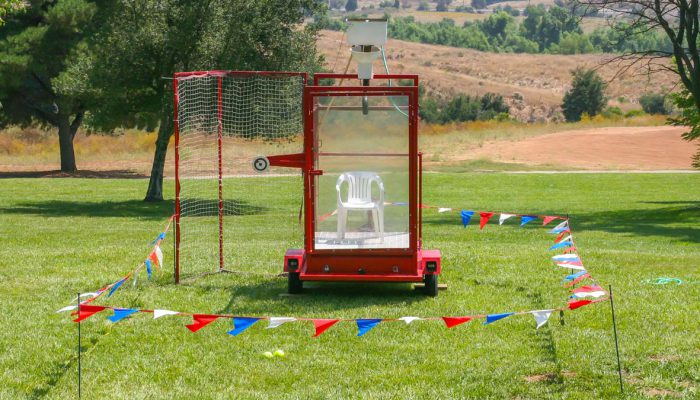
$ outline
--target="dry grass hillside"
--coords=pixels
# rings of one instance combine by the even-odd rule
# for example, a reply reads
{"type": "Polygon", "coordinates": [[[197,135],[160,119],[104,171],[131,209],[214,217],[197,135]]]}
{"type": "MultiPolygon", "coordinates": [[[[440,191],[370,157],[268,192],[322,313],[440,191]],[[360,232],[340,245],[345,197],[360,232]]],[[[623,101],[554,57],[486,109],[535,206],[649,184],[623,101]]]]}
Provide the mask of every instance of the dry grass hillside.
{"type": "MultiPolygon", "coordinates": [[[[674,87],[675,79],[671,73],[660,73],[650,76],[629,72],[612,79],[619,72],[619,65],[602,65],[609,55],[552,55],[488,53],[467,49],[416,43],[390,39],[386,46],[389,66],[392,73],[417,73],[428,90],[438,95],[448,95],[456,93],[474,94],[497,93],[508,99],[515,117],[524,121],[541,121],[555,118],[564,93],[570,88],[570,71],[579,66],[592,68],[596,67],[603,78],[610,81],[607,93],[610,99],[610,104],[619,106],[624,110],[640,108],[637,103],[640,96],[648,92],[668,92],[674,87]]],[[[342,72],[349,55],[348,47],[341,43],[343,32],[323,31],[318,43],[318,48],[326,56],[326,66],[336,72],[342,72]]],[[[376,71],[382,70],[381,60],[375,62],[376,71]]]]}

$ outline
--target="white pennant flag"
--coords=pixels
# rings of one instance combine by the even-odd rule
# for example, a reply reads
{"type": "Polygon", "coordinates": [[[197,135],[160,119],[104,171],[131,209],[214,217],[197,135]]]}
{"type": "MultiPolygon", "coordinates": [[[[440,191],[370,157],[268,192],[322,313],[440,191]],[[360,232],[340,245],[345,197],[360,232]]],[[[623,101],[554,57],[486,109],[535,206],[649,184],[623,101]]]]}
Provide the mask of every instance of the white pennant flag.
{"type": "Polygon", "coordinates": [[[499,219],[499,225],[502,225],[507,219],[512,217],[516,215],[512,214],[509,214],[501,213],[499,219]]]}
{"type": "Polygon", "coordinates": [[[269,324],[266,329],[275,328],[285,323],[290,322],[296,321],[296,318],[292,317],[270,317],[269,320],[269,324]]]}
{"type": "Polygon", "coordinates": [[[569,241],[573,240],[572,239],[572,235],[569,235],[565,237],[558,241],[557,243],[561,243],[569,241]]]}
{"type": "Polygon", "coordinates": [[[551,230],[550,232],[554,232],[560,229],[562,229],[568,227],[568,221],[564,220],[566,221],[564,221],[560,223],[551,230]]]}
{"type": "Polygon", "coordinates": [[[159,318],[163,316],[170,315],[175,315],[179,313],[175,311],[174,311],[159,309],[155,309],[157,310],[153,310],[154,318],[155,319],[159,318]]]}
{"type": "Polygon", "coordinates": [[[564,268],[582,271],[586,269],[582,266],[578,266],[570,264],[564,263],[557,263],[557,265],[564,268]]]}
{"type": "Polygon", "coordinates": [[[100,292],[96,292],[92,293],[84,293],[79,295],[79,297],[77,297],[72,301],[77,301],[84,297],[94,297],[100,294],[98,293],[100,292]]]}
{"type": "Polygon", "coordinates": [[[571,254],[565,254],[553,256],[552,259],[556,261],[565,261],[578,260],[579,256],[578,255],[574,253],[569,253],[571,254]]]}
{"type": "Polygon", "coordinates": [[[554,310],[536,310],[538,311],[533,311],[531,312],[533,315],[537,324],[536,329],[540,329],[539,328],[547,323],[553,311],[554,310]]]}
{"type": "Polygon", "coordinates": [[[162,251],[159,246],[155,246],[155,252],[158,259],[159,265],[161,267],[163,267],[163,255],[162,251]]]}
{"type": "Polygon", "coordinates": [[[406,317],[402,317],[398,319],[402,321],[403,321],[407,324],[409,324],[414,321],[417,320],[421,320],[421,318],[420,317],[416,317],[408,316],[406,317]]]}
{"type": "Polygon", "coordinates": [[[606,294],[606,292],[602,290],[601,291],[597,291],[583,292],[574,293],[573,296],[577,298],[582,298],[589,297],[598,298],[606,294]]]}
{"type": "Polygon", "coordinates": [[[73,310],[77,308],[77,305],[71,305],[64,307],[56,312],[58,313],[68,311],[73,310]]]}
{"type": "Polygon", "coordinates": [[[451,212],[452,210],[452,208],[445,208],[441,207],[439,208],[438,209],[438,213],[451,212]]]}

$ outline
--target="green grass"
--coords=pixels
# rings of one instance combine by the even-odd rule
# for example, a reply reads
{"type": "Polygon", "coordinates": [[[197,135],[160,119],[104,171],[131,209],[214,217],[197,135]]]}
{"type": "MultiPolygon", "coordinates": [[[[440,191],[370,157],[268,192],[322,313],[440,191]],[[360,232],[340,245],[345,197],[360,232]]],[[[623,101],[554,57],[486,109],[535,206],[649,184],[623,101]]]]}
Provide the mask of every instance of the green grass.
{"type": "MultiPolygon", "coordinates": [[[[231,323],[220,319],[194,335],[184,327],[189,317],[164,317],[156,321],[142,314],[112,325],[101,313],[83,323],[83,394],[88,398],[399,398],[619,398],[609,303],[601,303],[564,314],[564,325],[553,315],[550,324],[536,332],[531,316],[515,316],[486,327],[476,321],[448,330],[440,322],[383,323],[360,339],[353,324],[340,323],[316,339],[310,323],[293,323],[268,331],[261,322],[236,338],[226,335],[231,323]],[[261,352],[285,349],[286,358],[267,360],[261,352]]],[[[425,174],[424,203],[484,210],[570,214],[583,261],[600,282],[613,284],[628,398],[641,398],[661,394],[697,399],[700,376],[699,296],[700,292],[700,174],[563,174],[559,175],[461,174],[425,174]],[[686,283],[679,286],[642,284],[641,280],[662,276],[682,278],[686,283]]],[[[4,330],[0,340],[0,398],[69,398],[77,396],[76,326],[67,315],[54,313],[80,291],[94,290],[124,274],[141,260],[172,210],[172,203],[142,204],[145,180],[8,179],[0,181],[0,321],[4,330]]],[[[428,298],[403,285],[316,285],[302,297],[284,297],[286,280],[266,275],[222,274],[203,277],[182,285],[172,285],[170,271],[164,271],[151,283],[141,279],[135,288],[126,283],[105,305],[253,315],[357,318],[462,315],[546,308],[563,304],[567,294],[559,283],[565,272],[549,262],[551,238],[542,227],[489,224],[484,231],[460,226],[457,215],[424,212],[425,247],[441,249],[443,256],[442,282],[450,286],[436,298],[428,298]]],[[[261,250],[258,270],[250,264],[239,267],[246,272],[279,272],[289,224],[296,224],[298,203],[287,201],[288,216],[274,222],[280,227],[279,240],[260,237],[252,215],[230,216],[261,250]]],[[[170,236],[164,246],[169,265],[172,256],[170,236]]]]}

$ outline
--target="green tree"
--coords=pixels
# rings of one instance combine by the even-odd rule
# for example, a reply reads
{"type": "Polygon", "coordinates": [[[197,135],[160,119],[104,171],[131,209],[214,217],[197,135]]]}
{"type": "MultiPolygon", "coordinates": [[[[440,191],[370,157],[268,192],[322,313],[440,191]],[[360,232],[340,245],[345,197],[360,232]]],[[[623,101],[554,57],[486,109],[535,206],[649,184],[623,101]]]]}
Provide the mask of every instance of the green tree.
{"type": "Polygon", "coordinates": [[[22,0],[0,0],[0,26],[4,24],[4,19],[7,14],[11,13],[16,12],[23,9],[27,6],[26,2],[22,0]]]}
{"type": "Polygon", "coordinates": [[[91,126],[105,131],[127,124],[152,128],[159,127],[150,180],[145,200],[150,201],[162,200],[163,169],[169,141],[173,133],[173,102],[172,81],[167,78],[179,71],[206,70],[288,70],[311,71],[316,69],[320,61],[315,48],[316,31],[312,24],[305,28],[301,26],[305,15],[323,11],[323,5],[314,0],[206,0],[191,2],[176,0],[165,0],[157,2],[136,0],[118,0],[105,5],[106,24],[90,43],[95,53],[76,64],[74,76],[85,75],[92,86],[84,89],[90,93],[91,126]]]}
{"type": "Polygon", "coordinates": [[[565,118],[569,122],[579,121],[583,113],[593,116],[599,114],[603,109],[607,103],[607,99],[604,94],[606,85],[597,73],[591,69],[584,69],[580,67],[572,71],[572,88],[564,95],[562,107],[565,118]]]}
{"type": "Polygon", "coordinates": [[[487,7],[487,1],[485,0],[472,0],[471,3],[472,7],[475,9],[483,9],[487,7]]]}
{"type": "Polygon", "coordinates": [[[669,111],[666,105],[666,96],[660,94],[654,93],[646,93],[639,98],[639,102],[645,112],[649,114],[655,114],[668,115],[669,111]]]}
{"type": "Polygon", "coordinates": [[[23,12],[8,16],[7,22],[0,30],[0,101],[3,105],[3,112],[0,118],[0,124],[14,123],[25,125],[36,123],[57,129],[59,140],[61,171],[70,172],[77,170],[73,141],[86,113],[86,94],[76,89],[76,85],[82,84],[70,71],[70,67],[90,51],[85,41],[93,34],[97,7],[95,3],[84,0],[65,0],[53,1],[47,0],[34,2],[23,12]]]}
{"type": "Polygon", "coordinates": [[[440,12],[444,12],[448,11],[448,5],[447,1],[443,0],[438,0],[437,3],[436,7],[436,11],[440,12]]]}
{"type": "Polygon", "coordinates": [[[355,11],[357,9],[358,5],[357,0],[348,0],[345,6],[345,10],[349,12],[355,11]]]}

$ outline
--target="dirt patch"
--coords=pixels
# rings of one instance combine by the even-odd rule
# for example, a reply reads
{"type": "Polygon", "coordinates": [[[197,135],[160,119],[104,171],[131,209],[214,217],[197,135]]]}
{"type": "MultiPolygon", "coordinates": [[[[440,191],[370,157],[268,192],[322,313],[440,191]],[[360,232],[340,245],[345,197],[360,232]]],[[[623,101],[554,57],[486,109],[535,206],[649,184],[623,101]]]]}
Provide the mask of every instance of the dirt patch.
{"type": "Polygon", "coordinates": [[[563,371],[559,373],[550,373],[534,375],[528,376],[524,379],[529,383],[545,382],[546,383],[554,383],[558,382],[562,378],[571,378],[577,375],[573,372],[563,371]]]}
{"type": "Polygon", "coordinates": [[[681,357],[677,355],[671,355],[661,354],[659,355],[654,355],[649,357],[649,359],[655,361],[663,363],[673,362],[681,360],[681,357]]]}
{"type": "Polygon", "coordinates": [[[129,170],[113,170],[101,171],[81,170],[70,173],[57,170],[51,170],[49,171],[18,171],[4,172],[0,171],[0,179],[9,178],[85,178],[108,179],[141,179],[149,177],[129,170]]]}
{"type": "Polygon", "coordinates": [[[460,161],[486,159],[506,163],[535,164],[553,164],[568,167],[596,170],[614,169],[629,170],[684,170],[691,169],[691,159],[697,148],[697,144],[683,140],[680,135],[687,129],[681,127],[661,126],[657,127],[617,127],[558,132],[514,141],[501,140],[484,143],[481,147],[469,149],[456,156],[453,161],[460,161]]]}
{"type": "Polygon", "coordinates": [[[647,397],[681,397],[680,393],[669,390],[664,389],[660,389],[650,388],[651,389],[646,389],[643,391],[647,397]]]}

